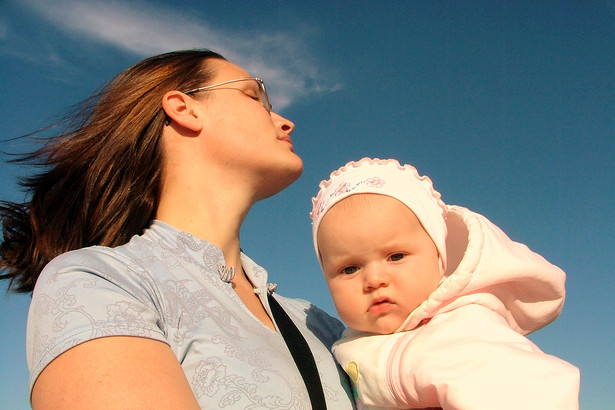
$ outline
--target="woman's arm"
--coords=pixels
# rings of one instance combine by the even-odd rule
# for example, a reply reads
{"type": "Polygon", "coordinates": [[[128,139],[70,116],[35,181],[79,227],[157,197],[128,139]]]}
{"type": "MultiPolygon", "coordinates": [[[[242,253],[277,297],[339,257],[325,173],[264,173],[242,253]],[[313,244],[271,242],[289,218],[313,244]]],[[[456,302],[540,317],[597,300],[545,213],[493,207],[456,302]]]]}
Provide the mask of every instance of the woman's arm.
{"type": "Polygon", "coordinates": [[[179,362],[169,346],[162,342],[151,339],[136,337],[113,336],[100,338],[88,341],[70,349],[56,358],[42,371],[33,388],[32,397],[32,409],[107,409],[111,408],[150,409],[200,409],[179,362]]]}

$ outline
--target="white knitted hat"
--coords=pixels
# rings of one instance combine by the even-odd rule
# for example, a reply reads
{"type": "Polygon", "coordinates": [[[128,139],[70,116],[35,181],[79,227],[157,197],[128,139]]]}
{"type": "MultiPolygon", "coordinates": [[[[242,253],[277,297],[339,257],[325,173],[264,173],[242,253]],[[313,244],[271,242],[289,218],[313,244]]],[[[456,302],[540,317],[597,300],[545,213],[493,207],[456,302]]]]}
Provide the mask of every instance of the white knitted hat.
{"type": "Polygon", "coordinates": [[[313,229],[313,240],[318,260],[322,264],[317,243],[317,237],[319,225],[324,215],[334,204],[347,197],[355,194],[370,193],[390,196],[400,201],[413,211],[424,228],[433,241],[439,253],[442,266],[442,275],[446,268],[446,240],[447,230],[445,221],[446,207],[439,192],[434,190],[431,180],[426,176],[420,176],[415,168],[410,165],[401,165],[397,160],[391,159],[387,160],[364,158],[356,162],[350,162],[332,173],[329,180],[324,180],[319,184],[320,189],[316,198],[312,198],[313,208],[311,214],[313,229]]]}

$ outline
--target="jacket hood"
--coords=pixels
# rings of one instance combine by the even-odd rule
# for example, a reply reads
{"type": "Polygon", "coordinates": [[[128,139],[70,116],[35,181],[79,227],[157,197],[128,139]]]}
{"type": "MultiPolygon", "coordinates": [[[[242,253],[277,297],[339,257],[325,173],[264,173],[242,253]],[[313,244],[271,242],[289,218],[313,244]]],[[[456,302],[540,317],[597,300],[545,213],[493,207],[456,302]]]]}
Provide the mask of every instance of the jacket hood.
{"type": "Polygon", "coordinates": [[[423,321],[436,315],[470,304],[480,304],[500,314],[514,330],[524,335],[543,327],[555,319],[562,311],[565,295],[565,273],[523,244],[513,241],[501,230],[485,217],[466,208],[453,205],[447,205],[446,223],[448,230],[446,249],[448,256],[448,267],[445,278],[437,289],[416,309],[407,318],[397,331],[413,330],[423,321]]]}

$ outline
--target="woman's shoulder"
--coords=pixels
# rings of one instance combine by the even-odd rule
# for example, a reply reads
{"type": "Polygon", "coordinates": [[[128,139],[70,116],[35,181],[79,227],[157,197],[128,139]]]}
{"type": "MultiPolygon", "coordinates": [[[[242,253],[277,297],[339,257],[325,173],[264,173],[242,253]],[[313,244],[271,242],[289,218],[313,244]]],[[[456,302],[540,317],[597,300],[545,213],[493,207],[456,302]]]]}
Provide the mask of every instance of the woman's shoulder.
{"type": "Polygon", "coordinates": [[[151,256],[143,249],[142,240],[138,235],[126,244],[117,247],[93,246],[70,251],[57,256],[48,263],[42,271],[37,280],[34,291],[34,297],[41,292],[48,292],[72,286],[76,283],[93,283],[104,283],[127,290],[131,293],[142,293],[145,282],[155,284],[151,274],[147,268],[148,264],[154,263],[156,258],[151,256]]]}
{"type": "Polygon", "coordinates": [[[127,253],[122,251],[123,246],[115,248],[100,246],[92,246],[66,252],[55,257],[44,268],[37,282],[50,277],[72,270],[77,270],[92,273],[102,271],[115,271],[119,266],[128,267],[132,264],[131,259],[127,253]]]}
{"type": "MultiPolygon", "coordinates": [[[[152,225],[140,235],[135,235],[126,243],[118,246],[112,247],[98,245],[72,250],[57,256],[48,263],[41,274],[49,274],[70,269],[76,269],[112,271],[143,270],[156,261],[164,251],[152,231],[152,225]]],[[[164,228],[157,228],[164,233],[164,228]]],[[[174,231],[169,233],[178,236],[174,231]]]]}
{"type": "Polygon", "coordinates": [[[90,265],[94,265],[101,262],[114,260],[123,259],[117,251],[118,248],[114,248],[105,246],[96,245],[94,246],[86,247],[66,252],[59,255],[52,259],[45,268],[52,268],[57,269],[67,265],[82,264],[87,266],[90,265]]]}

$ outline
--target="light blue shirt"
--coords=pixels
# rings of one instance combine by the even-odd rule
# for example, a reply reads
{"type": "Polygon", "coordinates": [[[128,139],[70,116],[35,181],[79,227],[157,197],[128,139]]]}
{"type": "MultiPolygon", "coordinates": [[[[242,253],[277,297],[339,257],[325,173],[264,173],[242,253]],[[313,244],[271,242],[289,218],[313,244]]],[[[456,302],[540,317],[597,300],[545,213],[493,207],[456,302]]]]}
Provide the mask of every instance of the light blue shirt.
{"type": "MultiPolygon", "coordinates": [[[[255,317],[240,300],[229,283],[221,280],[218,270],[224,263],[223,253],[217,247],[157,220],[141,236],[135,236],[127,244],[114,248],[92,247],[66,253],[52,260],[41,274],[35,288],[28,318],[27,341],[27,355],[30,372],[30,390],[43,369],[56,357],[77,344],[97,338],[117,335],[145,337],[161,341],[169,345],[180,362],[201,408],[309,408],[309,396],[300,374],[280,333],[272,330],[255,317]]],[[[340,337],[343,325],[307,301],[274,295],[301,332],[310,346],[318,367],[328,407],[334,409],[352,408],[353,404],[345,373],[336,364],[330,352],[331,345],[340,337]]],[[[271,314],[267,299],[267,272],[242,253],[242,264],[265,308],[271,314]]]]}

